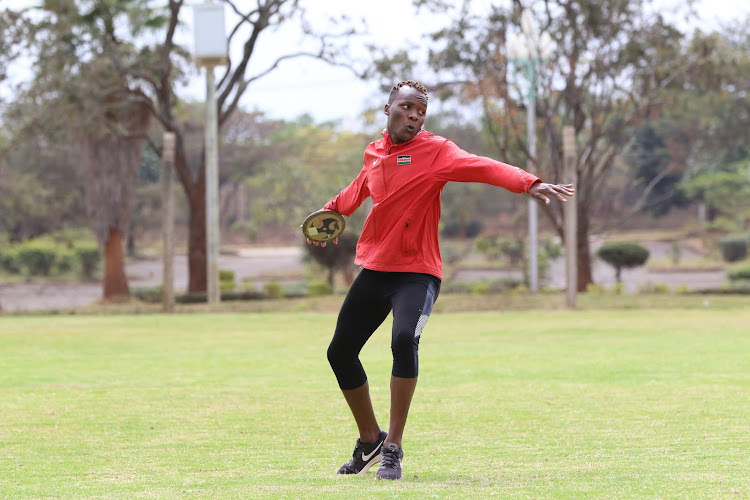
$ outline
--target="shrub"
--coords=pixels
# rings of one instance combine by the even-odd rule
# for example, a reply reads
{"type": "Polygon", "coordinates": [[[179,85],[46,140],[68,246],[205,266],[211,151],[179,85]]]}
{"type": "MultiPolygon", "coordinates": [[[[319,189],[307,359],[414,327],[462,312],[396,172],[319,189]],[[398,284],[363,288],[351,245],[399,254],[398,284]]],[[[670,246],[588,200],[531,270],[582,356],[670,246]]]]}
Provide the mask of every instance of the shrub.
{"type": "Polygon", "coordinates": [[[54,247],[33,243],[29,243],[21,247],[18,251],[18,261],[21,268],[25,268],[31,276],[49,276],[55,263],[57,255],[54,247]]]}
{"type": "Polygon", "coordinates": [[[649,254],[649,250],[637,243],[631,242],[610,242],[602,245],[596,253],[598,257],[615,268],[617,281],[621,282],[621,272],[623,268],[629,268],[641,266],[648,260],[649,254]]]}
{"type": "Polygon", "coordinates": [[[315,279],[310,281],[307,287],[307,294],[313,297],[329,295],[333,293],[333,288],[327,280],[319,279],[315,279]]]}
{"type": "Polygon", "coordinates": [[[472,289],[472,294],[482,295],[487,295],[490,291],[490,284],[485,281],[478,281],[473,284],[472,289]]]}
{"type": "Polygon", "coordinates": [[[99,265],[102,259],[102,256],[98,246],[94,244],[92,245],[87,245],[75,248],[75,252],[79,266],[80,278],[87,280],[93,280],[97,271],[99,265]]]}
{"type": "Polygon", "coordinates": [[[441,293],[453,293],[458,294],[467,293],[471,293],[472,289],[471,283],[460,281],[452,281],[451,280],[442,283],[441,288],[441,293]]]}
{"type": "Polygon", "coordinates": [[[230,270],[219,270],[219,284],[221,292],[229,292],[235,289],[235,275],[234,271],[230,270]]]}
{"type": "Polygon", "coordinates": [[[136,298],[142,301],[149,303],[159,303],[162,301],[163,293],[163,286],[156,286],[154,287],[134,288],[132,291],[132,295],[136,298]]]}
{"type": "Polygon", "coordinates": [[[76,260],[76,256],[74,252],[66,248],[64,249],[61,248],[57,254],[54,267],[57,274],[64,274],[70,272],[74,268],[76,260]]]}
{"type": "Polygon", "coordinates": [[[727,275],[729,280],[733,282],[743,281],[750,280],[750,265],[730,270],[727,275]]]}
{"type": "Polygon", "coordinates": [[[282,285],[277,282],[273,281],[269,281],[264,285],[263,289],[266,295],[271,298],[281,298],[283,295],[283,289],[282,285]]]}
{"type": "Polygon", "coordinates": [[[718,240],[718,244],[724,260],[728,262],[734,262],[742,260],[746,258],[748,254],[748,241],[750,238],[747,234],[739,235],[735,234],[724,237],[718,240]]]}
{"type": "Polygon", "coordinates": [[[18,258],[18,252],[16,248],[6,247],[0,254],[0,268],[9,273],[15,274],[21,272],[21,267],[18,258]]]}

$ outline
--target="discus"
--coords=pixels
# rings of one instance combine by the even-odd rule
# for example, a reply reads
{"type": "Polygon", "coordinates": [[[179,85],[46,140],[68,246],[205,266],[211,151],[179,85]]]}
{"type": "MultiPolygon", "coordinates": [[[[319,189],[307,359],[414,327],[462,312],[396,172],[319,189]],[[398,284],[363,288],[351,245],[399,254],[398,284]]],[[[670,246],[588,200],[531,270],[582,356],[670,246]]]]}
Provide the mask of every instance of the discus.
{"type": "Polygon", "coordinates": [[[339,237],[345,228],[346,222],[344,216],[332,210],[319,210],[307,216],[302,225],[302,231],[307,239],[320,242],[327,242],[339,237]]]}

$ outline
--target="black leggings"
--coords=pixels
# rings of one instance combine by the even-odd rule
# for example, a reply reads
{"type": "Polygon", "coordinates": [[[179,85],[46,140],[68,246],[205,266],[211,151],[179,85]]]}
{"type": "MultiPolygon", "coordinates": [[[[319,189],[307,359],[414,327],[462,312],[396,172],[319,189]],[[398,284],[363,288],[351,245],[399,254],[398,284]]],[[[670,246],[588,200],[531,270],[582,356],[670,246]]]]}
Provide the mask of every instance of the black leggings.
{"type": "Polygon", "coordinates": [[[429,274],[413,273],[382,272],[363,269],[353,283],[341,308],[334,335],[327,352],[329,361],[341,389],[348,390],[360,387],[368,380],[359,358],[360,350],[392,310],[393,320],[391,347],[393,358],[392,376],[406,378],[416,378],[418,373],[418,348],[420,336],[440,289],[441,280],[429,274]]]}

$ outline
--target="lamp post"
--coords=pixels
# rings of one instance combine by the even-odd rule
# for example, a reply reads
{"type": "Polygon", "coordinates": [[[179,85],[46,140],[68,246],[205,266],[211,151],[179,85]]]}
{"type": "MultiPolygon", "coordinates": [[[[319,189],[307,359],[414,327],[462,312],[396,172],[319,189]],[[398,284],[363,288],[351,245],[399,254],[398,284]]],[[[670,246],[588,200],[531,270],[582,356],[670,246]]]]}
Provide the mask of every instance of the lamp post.
{"type": "Polygon", "coordinates": [[[227,58],[227,43],[225,31],[224,10],[223,4],[213,3],[194,5],[194,39],[196,64],[200,67],[205,67],[206,73],[205,155],[206,215],[206,235],[207,299],[208,303],[219,303],[220,299],[218,257],[219,253],[219,211],[218,188],[218,114],[215,93],[215,84],[214,67],[226,64],[227,58]]]}
{"type": "MultiPolygon", "coordinates": [[[[524,9],[521,22],[522,28],[522,34],[512,33],[508,39],[508,47],[509,57],[512,62],[524,67],[526,74],[527,91],[525,96],[527,103],[527,137],[529,157],[527,164],[527,170],[533,173],[537,171],[535,163],[536,152],[535,101],[537,81],[537,65],[547,60],[551,51],[551,39],[546,32],[538,33],[534,25],[533,15],[530,10],[524,9]]],[[[528,199],[529,266],[529,288],[531,292],[537,292],[539,288],[538,259],[538,220],[537,203],[532,197],[528,199]]]]}

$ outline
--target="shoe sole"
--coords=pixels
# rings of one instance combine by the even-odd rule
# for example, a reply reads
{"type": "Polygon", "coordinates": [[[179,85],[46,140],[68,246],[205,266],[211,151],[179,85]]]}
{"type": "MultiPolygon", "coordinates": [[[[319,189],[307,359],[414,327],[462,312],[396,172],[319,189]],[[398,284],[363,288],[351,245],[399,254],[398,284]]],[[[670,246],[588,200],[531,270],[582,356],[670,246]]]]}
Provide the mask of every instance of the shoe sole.
{"type": "Polygon", "coordinates": [[[374,464],[379,463],[381,458],[379,454],[370,462],[359,472],[356,474],[363,474],[367,472],[374,464]]]}

